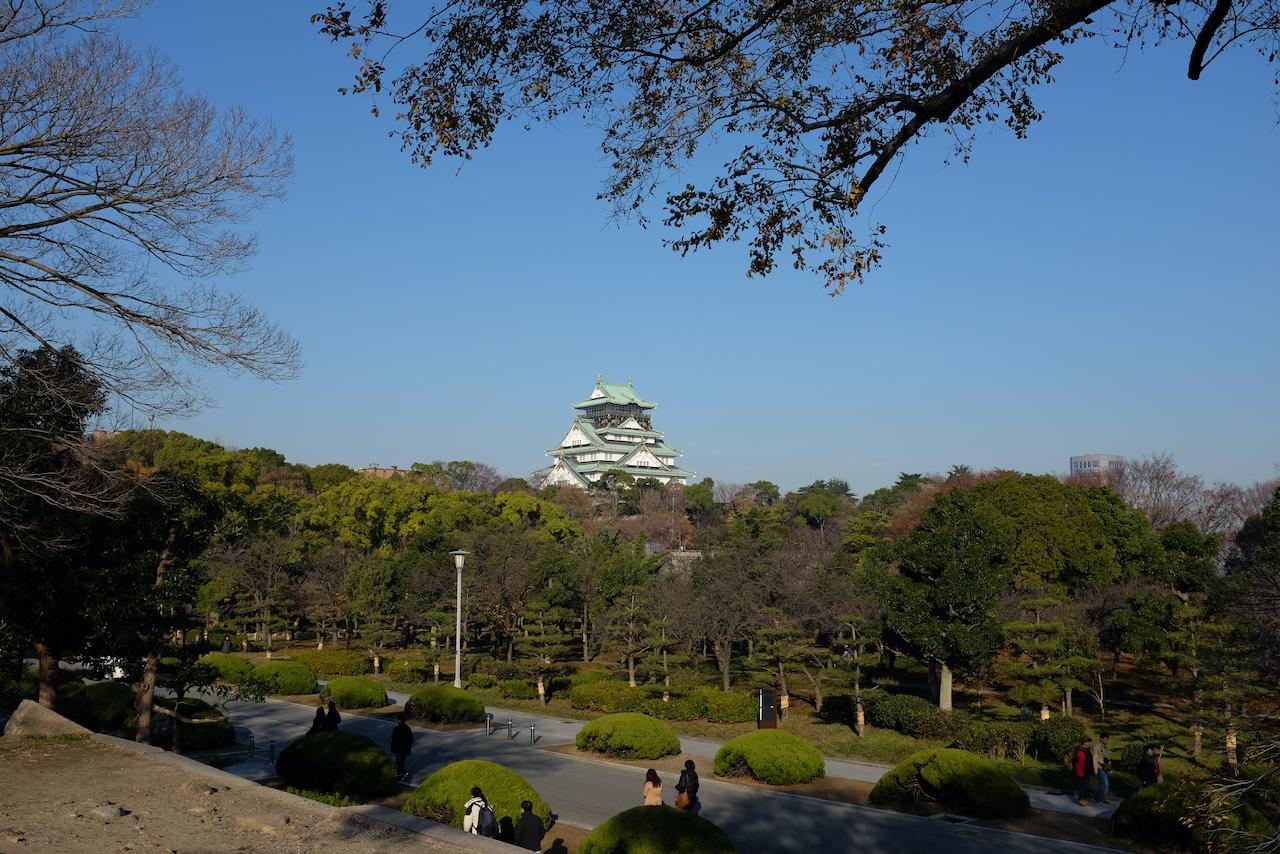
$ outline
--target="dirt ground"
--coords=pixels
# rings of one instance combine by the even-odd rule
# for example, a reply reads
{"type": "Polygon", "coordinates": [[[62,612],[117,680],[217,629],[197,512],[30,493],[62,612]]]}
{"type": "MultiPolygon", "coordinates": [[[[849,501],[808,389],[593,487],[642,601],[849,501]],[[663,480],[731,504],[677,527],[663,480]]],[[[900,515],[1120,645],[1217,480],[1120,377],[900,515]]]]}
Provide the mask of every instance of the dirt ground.
{"type": "Polygon", "coordinates": [[[201,852],[238,852],[284,854],[322,851],[326,854],[456,852],[462,849],[408,832],[365,821],[356,816],[313,811],[301,802],[295,807],[253,785],[227,788],[177,767],[157,763],[132,753],[84,740],[21,741],[7,746],[0,738],[0,853],[37,852],[44,854],[71,854],[131,851],[194,854],[201,852]],[[116,806],[125,814],[112,815],[116,806]]]}

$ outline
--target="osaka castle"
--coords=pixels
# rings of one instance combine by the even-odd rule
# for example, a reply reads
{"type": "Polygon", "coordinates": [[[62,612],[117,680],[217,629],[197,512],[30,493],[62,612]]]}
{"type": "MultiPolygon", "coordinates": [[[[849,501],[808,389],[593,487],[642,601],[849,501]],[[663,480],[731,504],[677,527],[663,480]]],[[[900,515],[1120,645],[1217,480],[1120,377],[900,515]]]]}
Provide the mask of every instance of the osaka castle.
{"type": "Polygon", "coordinates": [[[650,413],[657,405],[638,396],[629,379],[625,384],[608,382],[598,377],[595,386],[588,397],[573,406],[577,411],[572,425],[558,446],[545,452],[555,460],[552,465],[533,474],[544,486],[567,484],[590,490],[607,472],[621,470],[635,478],[652,478],[664,484],[674,482],[684,486],[693,473],[675,465],[680,452],[666,444],[662,433],[653,430],[650,413]]]}

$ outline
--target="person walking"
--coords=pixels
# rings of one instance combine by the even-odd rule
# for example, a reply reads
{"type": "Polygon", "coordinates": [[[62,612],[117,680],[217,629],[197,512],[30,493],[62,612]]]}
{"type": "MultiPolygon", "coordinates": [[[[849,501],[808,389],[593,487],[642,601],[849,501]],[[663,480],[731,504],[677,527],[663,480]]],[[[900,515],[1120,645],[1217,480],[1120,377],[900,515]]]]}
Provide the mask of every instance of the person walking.
{"type": "Polygon", "coordinates": [[[1099,802],[1104,804],[1108,803],[1110,763],[1108,745],[1108,734],[1102,733],[1091,749],[1093,769],[1097,779],[1097,783],[1094,790],[1095,799],[1099,802]]]}
{"type": "Polygon", "coordinates": [[[1082,806],[1088,806],[1091,793],[1089,779],[1093,775],[1092,740],[1086,735],[1073,751],[1072,760],[1072,769],[1077,785],[1077,803],[1082,806]]]}
{"type": "Polygon", "coordinates": [[[676,808],[684,809],[696,815],[700,812],[700,802],[698,798],[699,785],[699,778],[693,760],[686,760],[678,782],[676,786],[677,795],[676,802],[676,808]]]}
{"type": "Polygon", "coordinates": [[[661,779],[654,768],[649,768],[646,774],[643,790],[643,804],[646,806],[661,805],[663,804],[661,779]]]}
{"type": "Polygon", "coordinates": [[[1161,781],[1159,758],[1154,744],[1146,744],[1143,749],[1143,754],[1136,768],[1136,774],[1144,787],[1155,785],[1161,781]]]}
{"type": "Polygon", "coordinates": [[[337,709],[335,702],[331,700],[328,704],[328,710],[325,716],[323,729],[329,731],[336,731],[341,721],[341,717],[337,709]]]}
{"type": "Polygon", "coordinates": [[[533,812],[533,805],[530,800],[525,800],[521,802],[522,813],[514,827],[513,844],[521,848],[532,851],[540,851],[545,831],[541,818],[533,812]]]}
{"type": "Polygon", "coordinates": [[[398,721],[392,732],[390,744],[391,753],[394,755],[398,777],[402,780],[407,777],[407,759],[411,752],[413,740],[413,733],[406,721],[406,715],[402,713],[398,716],[398,721]]]}
{"type": "Polygon", "coordinates": [[[471,789],[471,798],[464,804],[463,831],[475,835],[493,837],[497,836],[497,824],[495,816],[480,787],[476,786],[471,789]]]}
{"type": "Polygon", "coordinates": [[[311,727],[308,734],[319,732],[325,728],[326,716],[324,706],[318,706],[311,727]]]}

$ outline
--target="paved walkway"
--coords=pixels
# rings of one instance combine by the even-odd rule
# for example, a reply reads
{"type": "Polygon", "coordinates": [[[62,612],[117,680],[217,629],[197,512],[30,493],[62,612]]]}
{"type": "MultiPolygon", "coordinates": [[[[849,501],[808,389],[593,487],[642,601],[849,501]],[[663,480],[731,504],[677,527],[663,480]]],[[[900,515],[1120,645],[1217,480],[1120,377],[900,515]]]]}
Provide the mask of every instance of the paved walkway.
{"type": "MultiPolygon", "coordinates": [[[[1034,854],[1076,854],[1107,849],[980,827],[967,823],[925,818],[723,782],[705,774],[702,785],[703,815],[726,831],[741,851],[775,854],[845,850],[955,854],[989,854],[993,850],[1034,854]]],[[[533,783],[565,823],[589,828],[640,802],[644,770],[630,766],[596,762],[537,748],[570,742],[584,722],[491,709],[500,726],[488,736],[484,728],[448,732],[416,729],[414,752],[409,762],[410,783],[418,783],[441,766],[460,759],[487,758],[511,768],[533,783]],[[512,718],[513,739],[506,738],[506,718],[512,718]],[[529,744],[529,724],[533,724],[537,747],[529,744]]],[[[313,712],[306,706],[275,700],[260,704],[228,703],[228,713],[236,726],[253,734],[260,747],[275,739],[279,749],[307,731],[313,712]]],[[[360,733],[383,745],[389,743],[392,721],[348,714],[343,716],[342,729],[360,733]]],[[[685,748],[699,756],[715,744],[691,739],[685,748]]],[[[268,770],[259,765],[242,769],[247,776],[268,770]]]]}

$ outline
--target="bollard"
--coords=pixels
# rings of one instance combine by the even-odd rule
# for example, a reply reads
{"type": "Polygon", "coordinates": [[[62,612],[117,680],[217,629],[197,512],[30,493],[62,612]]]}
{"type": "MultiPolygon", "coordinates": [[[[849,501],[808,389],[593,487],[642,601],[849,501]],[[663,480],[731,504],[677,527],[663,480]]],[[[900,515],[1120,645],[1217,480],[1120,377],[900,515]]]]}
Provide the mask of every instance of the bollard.
{"type": "Polygon", "coordinates": [[[255,737],[251,734],[248,740],[248,753],[249,759],[254,759],[256,755],[255,746],[255,737]]]}
{"type": "Polygon", "coordinates": [[[513,722],[511,718],[508,718],[507,724],[508,736],[508,740],[511,740],[513,737],[512,730],[513,722]]]}
{"type": "Polygon", "coordinates": [[[486,734],[487,736],[491,735],[492,731],[492,723],[493,717],[492,713],[486,713],[485,717],[486,725],[486,734]]]}
{"type": "Polygon", "coordinates": [[[276,760],[276,741],[272,739],[269,743],[269,754],[268,758],[270,763],[274,764],[276,760]]]}
{"type": "Polygon", "coordinates": [[[530,744],[534,745],[536,741],[535,734],[535,725],[531,723],[530,726],[530,744]]]}

